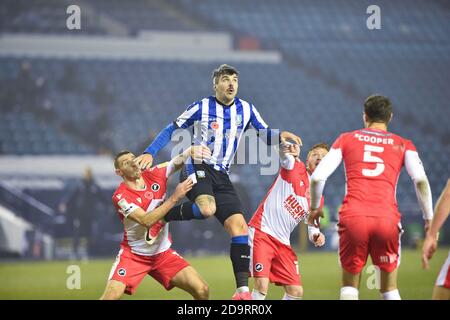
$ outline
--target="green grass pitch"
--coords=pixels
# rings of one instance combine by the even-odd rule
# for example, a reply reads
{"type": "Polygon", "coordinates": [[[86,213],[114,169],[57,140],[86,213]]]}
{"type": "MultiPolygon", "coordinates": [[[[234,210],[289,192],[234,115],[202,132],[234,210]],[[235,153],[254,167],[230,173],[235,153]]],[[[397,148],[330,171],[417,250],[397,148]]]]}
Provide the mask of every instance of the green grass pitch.
{"type": "MultiPolygon", "coordinates": [[[[70,261],[11,263],[0,263],[0,299],[98,299],[103,292],[114,257],[104,260],[93,260],[88,262],[70,261]],[[69,276],[66,272],[69,265],[79,265],[81,272],[81,289],[67,289],[66,283],[69,276]]],[[[340,272],[336,252],[315,253],[299,254],[299,263],[304,289],[304,299],[337,299],[339,295],[340,279],[340,272]]],[[[429,299],[438,273],[448,254],[448,248],[440,248],[431,261],[430,271],[421,270],[420,250],[403,250],[401,264],[399,270],[399,289],[403,299],[429,299]]],[[[235,288],[231,264],[227,256],[190,257],[186,258],[200,273],[210,286],[210,298],[215,300],[219,299],[230,300],[235,288]]],[[[182,299],[191,299],[190,295],[176,288],[170,291],[166,291],[152,278],[146,276],[134,296],[124,296],[124,299],[148,299],[159,300],[182,299]]],[[[377,289],[369,289],[367,283],[374,285],[374,277],[364,269],[360,289],[360,299],[380,299],[377,289]]],[[[283,288],[271,285],[267,299],[280,299],[283,294],[283,288]]]]}

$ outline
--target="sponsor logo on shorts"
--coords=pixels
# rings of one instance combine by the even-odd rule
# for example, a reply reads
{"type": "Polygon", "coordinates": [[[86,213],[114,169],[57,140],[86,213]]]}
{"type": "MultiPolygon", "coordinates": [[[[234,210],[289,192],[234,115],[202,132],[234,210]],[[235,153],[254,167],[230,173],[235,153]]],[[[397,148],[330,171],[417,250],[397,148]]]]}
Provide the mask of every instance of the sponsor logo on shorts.
{"type": "Polygon", "coordinates": [[[196,171],[197,177],[200,178],[205,178],[206,174],[205,175],[205,171],[199,170],[200,171],[196,171]]]}
{"type": "Polygon", "coordinates": [[[156,192],[157,191],[160,189],[160,185],[157,183],[153,183],[151,187],[152,191],[156,192]]]}
{"type": "Polygon", "coordinates": [[[118,275],[123,277],[124,276],[126,275],[126,270],[124,268],[120,268],[117,272],[118,275]]]}
{"type": "Polygon", "coordinates": [[[389,254],[385,256],[381,256],[379,257],[380,259],[380,263],[392,263],[396,262],[397,258],[398,257],[394,254],[389,254]]]}
{"type": "Polygon", "coordinates": [[[257,263],[254,268],[256,272],[260,272],[262,271],[264,267],[263,268],[263,264],[259,263],[257,263]]]}

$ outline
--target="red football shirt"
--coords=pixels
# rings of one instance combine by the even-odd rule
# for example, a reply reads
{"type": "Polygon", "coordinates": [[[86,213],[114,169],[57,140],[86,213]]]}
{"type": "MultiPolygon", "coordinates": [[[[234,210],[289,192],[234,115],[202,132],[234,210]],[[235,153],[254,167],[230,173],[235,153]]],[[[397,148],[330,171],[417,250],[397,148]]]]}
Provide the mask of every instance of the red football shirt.
{"type": "Polygon", "coordinates": [[[346,194],[340,212],[341,217],[355,215],[378,216],[400,217],[396,197],[396,187],[401,170],[404,165],[405,152],[408,150],[416,152],[416,148],[411,141],[389,132],[377,129],[367,128],[341,134],[333,144],[331,148],[340,150],[344,162],[346,177],[346,194]]]}

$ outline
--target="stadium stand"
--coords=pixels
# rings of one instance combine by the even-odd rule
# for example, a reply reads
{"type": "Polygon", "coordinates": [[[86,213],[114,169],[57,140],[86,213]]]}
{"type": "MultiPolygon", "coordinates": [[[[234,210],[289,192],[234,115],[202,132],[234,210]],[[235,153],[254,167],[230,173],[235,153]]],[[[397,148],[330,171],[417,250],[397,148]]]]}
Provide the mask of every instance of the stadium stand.
{"type": "MultiPolygon", "coordinates": [[[[365,12],[367,1],[321,1],[267,0],[255,7],[249,0],[229,1],[207,0],[133,1],[133,7],[122,1],[90,0],[94,16],[100,13],[123,24],[132,36],[142,30],[195,31],[208,29],[229,31],[237,38],[251,36],[259,40],[263,48],[280,50],[285,58],[280,64],[265,64],[253,62],[233,62],[240,72],[240,96],[254,103],[270,126],[299,133],[304,142],[303,157],[311,145],[322,140],[331,144],[340,132],[361,128],[362,101],[368,94],[379,92],[392,97],[395,110],[391,131],[412,138],[418,148],[428,173],[434,198],[444,185],[449,172],[450,126],[435,121],[450,118],[448,106],[450,92],[447,88],[450,78],[450,7],[443,1],[429,2],[414,0],[412,5],[404,8],[396,2],[382,1],[384,33],[371,32],[364,27],[366,16],[354,12],[365,12]]],[[[1,95],[0,152],[7,155],[59,155],[110,154],[125,148],[139,153],[155,133],[181,113],[186,106],[197,99],[211,94],[210,73],[219,63],[190,61],[53,58],[2,56],[0,62],[1,95]]],[[[68,33],[56,25],[65,19],[65,12],[55,10],[55,0],[46,0],[30,8],[27,1],[8,1],[0,5],[1,33],[68,33]],[[33,16],[26,13],[33,7],[33,16]]],[[[231,171],[245,178],[245,188],[250,191],[248,219],[273,180],[273,176],[259,176],[260,165],[238,165],[231,171]]],[[[404,172],[399,179],[398,195],[400,208],[407,217],[417,217],[420,213],[409,177],[404,172]]],[[[331,212],[335,212],[343,197],[343,174],[337,174],[332,177],[325,194],[331,212]]],[[[85,20],[86,30],[90,35],[108,34],[107,30],[94,18],[85,20]]],[[[57,205],[42,191],[24,190],[52,206],[57,205]]],[[[166,153],[156,159],[163,161],[170,156],[166,153]]],[[[182,232],[180,228],[174,227],[174,232],[182,232]]]]}

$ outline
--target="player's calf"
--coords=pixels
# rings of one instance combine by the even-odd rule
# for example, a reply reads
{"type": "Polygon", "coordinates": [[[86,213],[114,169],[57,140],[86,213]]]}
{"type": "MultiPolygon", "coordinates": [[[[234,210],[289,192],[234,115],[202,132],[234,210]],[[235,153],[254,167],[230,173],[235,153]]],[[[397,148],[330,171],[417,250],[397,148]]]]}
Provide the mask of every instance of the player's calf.
{"type": "Polygon", "coordinates": [[[202,284],[194,289],[193,296],[195,300],[208,300],[209,298],[209,288],[207,284],[206,283],[202,283],[202,284]]]}
{"type": "Polygon", "coordinates": [[[268,291],[269,283],[269,278],[256,278],[255,276],[254,281],[254,288],[252,292],[252,299],[255,300],[265,300],[268,291]]]}
{"type": "Polygon", "coordinates": [[[303,288],[302,286],[294,285],[286,285],[285,288],[285,294],[283,298],[283,300],[298,300],[302,299],[303,295],[303,288]]]}
{"type": "Polygon", "coordinates": [[[126,287],[126,285],[118,281],[113,280],[109,280],[107,285],[103,294],[100,298],[100,300],[119,300],[122,296],[125,291],[126,287]]]}

